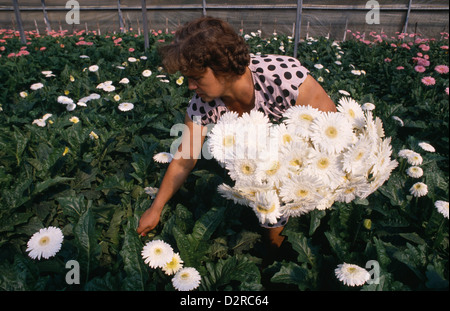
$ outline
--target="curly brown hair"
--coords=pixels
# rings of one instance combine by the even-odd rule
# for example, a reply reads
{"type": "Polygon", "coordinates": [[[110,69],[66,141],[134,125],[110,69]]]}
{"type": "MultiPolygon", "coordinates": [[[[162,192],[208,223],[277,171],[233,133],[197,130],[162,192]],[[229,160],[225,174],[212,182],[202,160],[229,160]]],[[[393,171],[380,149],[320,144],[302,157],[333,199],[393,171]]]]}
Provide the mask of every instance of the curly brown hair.
{"type": "Polygon", "coordinates": [[[229,76],[240,75],[244,74],[250,60],[249,48],[242,36],[237,34],[230,24],[220,19],[209,17],[203,17],[187,23],[176,31],[174,40],[169,44],[162,46],[159,50],[161,54],[163,66],[168,73],[174,73],[178,71],[185,75],[197,75],[203,73],[207,67],[211,68],[216,75],[229,76]]]}

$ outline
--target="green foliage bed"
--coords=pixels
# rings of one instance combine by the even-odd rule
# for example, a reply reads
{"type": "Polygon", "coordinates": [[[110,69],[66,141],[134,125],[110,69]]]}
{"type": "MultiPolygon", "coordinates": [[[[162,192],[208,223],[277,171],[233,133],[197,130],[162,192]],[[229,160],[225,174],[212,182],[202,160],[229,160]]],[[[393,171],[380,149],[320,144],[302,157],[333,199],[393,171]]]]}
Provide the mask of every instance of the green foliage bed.
{"type": "MultiPolygon", "coordinates": [[[[136,229],[139,217],[151,205],[151,197],[144,192],[146,187],[158,187],[168,165],[153,161],[155,153],[167,152],[176,137],[169,131],[175,123],[183,123],[185,110],[191,95],[179,75],[163,75],[155,46],[162,40],[170,40],[171,35],[155,34],[150,38],[151,48],[144,52],[143,37],[132,34],[98,35],[90,33],[38,36],[30,32],[27,46],[22,46],[14,33],[2,29],[0,38],[0,289],[5,290],[174,290],[169,277],[159,270],[148,268],[140,255],[145,242],[157,238],[166,241],[180,254],[186,266],[195,267],[203,277],[198,290],[437,290],[448,289],[448,202],[446,218],[436,209],[435,201],[448,201],[449,127],[448,74],[433,70],[438,65],[448,65],[448,33],[439,39],[415,41],[418,37],[383,38],[371,33],[362,41],[355,38],[337,44],[325,38],[310,38],[300,43],[298,57],[336,102],[344,90],[361,104],[369,102],[375,105],[374,114],[382,119],[386,136],[392,138],[393,156],[399,163],[388,181],[370,197],[349,204],[337,203],[329,210],[316,211],[289,221],[284,232],[288,239],[273,264],[265,265],[261,231],[251,210],[224,199],[215,191],[218,185],[229,180],[226,172],[212,160],[201,159],[183,187],[164,208],[160,224],[146,237],[137,236],[136,229]],[[64,234],[62,248],[54,258],[37,260],[31,259],[26,252],[27,242],[38,229],[49,226],[61,228],[64,234]],[[335,276],[334,268],[345,262],[365,267],[370,260],[379,263],[379,280],[356,288],[343,285],[335,276]],[[408,177],[406,170],[411,165],[397,152],[409,148],[422,156],[423,177],[417,178],[408,177]],[[68,105],[58,103],[58,97],[65,96],[76,102],[94,92],[101,96],[68,112],[68,105]],[[80,265],[80,284],[68,284],[66,262],[76,259],[80,265]],[[426,196],[414,197],[409,190],[415,182],[424,182],[428,188],[426,196]],[[430,62],[423,73],[416,70],[419,52],[430,62]],[[108,80],[116,89],[110,92],[96,87],[108,80]],[[133,103],[134,109],[127,111],[118,110],[118,105],[122,102],[133,103]],[[426,151],[419,146],[422,141],[435,147],[435,152],[426,151]],[[421,81],[426,76],[434,77],[436,83],[428,86],[421,81]],[[51,114],[41,127],[34,122],[46,114],[51,114]],[[29,89],[36,82],[44,86],[36,90],[29,89]],[[143,76],[144,70],[151,70],[151,76],[143,76]],[[74,116],[80,120],[76,123],[70,120],[74,116]]],[[[276,35],[266,39],[250,34],[246,37],[253,53],[293,54],[293,42],[288,36],[276,35]]]]}

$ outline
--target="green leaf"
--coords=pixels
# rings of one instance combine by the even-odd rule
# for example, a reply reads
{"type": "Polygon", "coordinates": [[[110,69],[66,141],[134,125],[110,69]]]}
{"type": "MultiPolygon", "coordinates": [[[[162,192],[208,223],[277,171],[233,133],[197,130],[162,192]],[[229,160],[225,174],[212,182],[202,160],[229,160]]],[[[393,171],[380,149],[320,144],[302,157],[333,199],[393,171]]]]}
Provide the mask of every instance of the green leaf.
{"type": "MultiPolygon", "coordinates": [[[[56,199],[59,203],[65,216],[72,220],[72,221],[77,222],[79,218],[86,210],[85,199],[83,195],[77,195],[79,196],[74,196],[60,197],[56,199]]],[[[75,195],[74,191],[72,195],[75,195]]]]}
{"type": "Polygon", "coordinates": [[[346,259],[350,254],[348,252],[347,247],[343,241],[330,232],[325,232],[325,235],[332,249],[338,257],[339,261],[344,262],[346,261],[346,259]]]}
{"type": "Polygon", "coordinates": [[[57,184],[60,183],[68,181],[73,180],[73,178],[63,177],[58,176],[58,177],[53,178],[49,179],[46,180],[37,184],[36,185],[33,191],[32,195],[35,195],[40,193],[57,184]]]}
{"type": "Polygon", "coordinates": [[[318,210],[316,209],[310,212],[311,218],[309,234],[311,237],[319,226],[320,226],[321,220],[326,215],[326,211],[324,210],[318,210]]]}
{"type": "Polygon", "coordinates": [[[192,235],[193,238],[198,241],[204,240],[208,240],[213,233],[216,229],[219,224],[223,221],[223,217],[226,207],[218,208],[214,207],[206,213],[195,223],[192,235]]]}
{"type": "Polygon", "coordinates": [[[98,234],[97,234],[95,226],[96,222],[93,214],[92,213],[91,209],[87,209],[80,217],[77,224],[74,226],[73,231],[75,238],[76,243],[78,247],[79,254],[78,255],[78,259],[80,266],[81,273],[85,272],[84,273],[87,282],[91,271],[94,270],[98,262],[96,257],[100,254],[101,250],[100,244],[98,242],[97,238],[98,234]]]}
{"type": "Polygon", "coordinates": [[[123,245],[120,254],[122,256],[124,264],[124,270],[127,276],[122,281],[121,289],[126,290],[144,290],[149,277],[149,270],[141,256],[143,245],[136,231],[138,221],[135,216],[134,218],[129,218],[125,233],[123,245]]]}
{"type": "Polygon", "coordinates": [[[307,280],[307,271],[305,268],[301,267],[295,263],[289,262],[281,267],[280,271],[274,274],[272,278],[271,277],[271,282],[278,283],[294,284],[298,286],[300,290],[304,290],[308,288],[307,280]]]}
{"type": "Polygon", "coordinates": [[[310,246],[309,245],[308,240],[302,233],[298,232],[290,231],[288,231],[285,233],[294,250],[298,253],[298,261],[311,264],[311,266],[315,267],[316,263],[316,258],[310,246]]]}
{"type": "Polygon", "coordinates": [[[201,289],[210,291],[227,289],[228,290],[234,289],[235,290],[261,290],[262,288],[260,281],[260,273],[258,267],[247,258],[240,256],[234,256],[224,260],[222,259],[216,263],[208,262],[206,265],[207,273],[202,279],[201,289]],[[230,288],[230,281],[236,281],[240,283],[239,288],[230,288]]]}

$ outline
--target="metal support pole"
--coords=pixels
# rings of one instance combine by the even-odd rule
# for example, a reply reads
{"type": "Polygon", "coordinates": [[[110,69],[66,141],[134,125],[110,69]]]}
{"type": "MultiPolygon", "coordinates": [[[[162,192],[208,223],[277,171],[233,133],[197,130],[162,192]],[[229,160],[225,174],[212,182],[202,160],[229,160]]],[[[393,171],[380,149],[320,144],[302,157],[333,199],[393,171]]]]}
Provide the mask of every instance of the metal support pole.
{"type": "Polygon", "coordinates": [[[206,9],[206,0],[202,0],[202,15],[203,17],[207,16],[206,9]]]}
{"type": "Polygon", "coordinates": [[[297,58],[298,50],[298,46],[300,38],[301,22],[302,9],[303,5],[303,1],[301,0],[297,0],[297,10],[296,23],[296,27],[294,41],[294,58],[297,58]]]}
{"type": "Polygon", "coordinates": [[[52,31],[50,23],[48,17],[46,8],[45,4],[45,0],[41,0],[42,7],[44,16],[44,21],[46,25],[47,31],[49,34],[52,31]]]}
{"type": "Polygon", "coordinates": [[[119,24],[121,32],[124,33],[125,31],[125,27],[122,13],[121,9],[120,0],[116,1],[118,2],[117,6],[119,19],[119,24]]]}
{"type": "Polygon", "coordinates": [[[411,9],[412,1],[413,0],[409,0],[408,8],[406,18],[403,32],[406,33],[407,31],[409,19],[411,9]]]}
{"type": "Polygon", "coordinates": [[[20,11],[18,1],[16,0],[12,0],[13,4],[15,13],[16,20],[19,28],[20,38],[22,44],[26,44],[26,39],[23,27],[20,11]]]}
{"type": "Polygon", "coordinates": [[[149,35],[148,22],[147,15],[146,0],[141,0],[142,8],[143,21],[144,35],[144,39],[145,49],[146,51],[149,47],[149,35]]]}

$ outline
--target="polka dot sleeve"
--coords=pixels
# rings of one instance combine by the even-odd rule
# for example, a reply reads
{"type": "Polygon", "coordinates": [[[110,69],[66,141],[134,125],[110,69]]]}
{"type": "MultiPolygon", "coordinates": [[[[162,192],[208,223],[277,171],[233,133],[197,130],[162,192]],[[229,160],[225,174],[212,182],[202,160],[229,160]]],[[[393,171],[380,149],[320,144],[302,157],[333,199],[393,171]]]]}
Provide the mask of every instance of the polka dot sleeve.
{"type": "Polygon", "coordinates": [[[286,109],[296,104],[299,86],[304,82],[309,72],[297,59],[288,56],[268,55],[252,56],[250,67],[252,72],[254,81],[256,94],[255,98],[255,108],[263,112],[274,121],[278,121],[286,109]]]}

